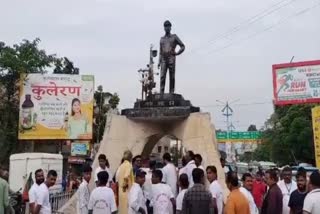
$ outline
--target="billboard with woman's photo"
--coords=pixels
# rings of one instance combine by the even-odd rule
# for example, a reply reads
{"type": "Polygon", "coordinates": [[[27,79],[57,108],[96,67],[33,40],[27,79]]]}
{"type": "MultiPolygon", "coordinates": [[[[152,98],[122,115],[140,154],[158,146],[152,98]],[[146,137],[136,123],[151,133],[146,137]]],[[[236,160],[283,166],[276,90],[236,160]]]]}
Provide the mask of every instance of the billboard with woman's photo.
{"type": "Polygon", "coordinates": [[[52,74],[48,75],[44,74],[30,74],[26,75],[21,75],[20,98],[19,133],[19,139],[24,140],[50,139],[81,140],[88,140],[92,139],[92,133],[94,82],[94,76],[90,75],[80,75],[52,74]]]}

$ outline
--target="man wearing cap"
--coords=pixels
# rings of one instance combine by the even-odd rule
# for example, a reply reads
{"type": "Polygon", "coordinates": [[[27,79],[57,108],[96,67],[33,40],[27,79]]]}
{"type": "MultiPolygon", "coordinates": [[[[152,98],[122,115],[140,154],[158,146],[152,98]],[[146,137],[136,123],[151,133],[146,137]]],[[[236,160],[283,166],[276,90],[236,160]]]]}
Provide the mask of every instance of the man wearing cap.
{"type": "Polygon", "coordinates": [[[136,172],[135,182],[133,184],[130,190],[128,198],[128,208],[129,206],[128,214],[147,214],[146,199],[143,193],[142,187],[145,182],[145,177],[146,173],[141,169],[138,169],[136,172]]]}
{"type": "Polygon", "coordinates": [[[185,49],[185,46],[176,34],[171,34],[171,28],[172,24],[168,20],[164,22],[164,26],[165,34],[160,40],[160,51],[158,68],[162,67],[161,68],[160,90],[161,94],[163,94],[165,89],[165,84],[167,71],[169,68],[170,84],[169,91],[170,93],[174,93],[175,89],[175,61],[176,55],[180,55],[185,49]],[[181,47],[180,48],[178,52],[175,51],[177,45],[181,47]]]}

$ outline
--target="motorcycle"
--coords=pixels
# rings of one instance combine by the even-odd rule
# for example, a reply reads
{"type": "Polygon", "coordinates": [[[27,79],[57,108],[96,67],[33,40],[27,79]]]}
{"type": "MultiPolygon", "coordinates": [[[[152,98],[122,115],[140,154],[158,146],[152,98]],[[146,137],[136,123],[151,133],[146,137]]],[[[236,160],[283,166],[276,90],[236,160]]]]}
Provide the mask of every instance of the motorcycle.
{"type": "Polygon", "coordinates": [[[22,188],[18,190],[19,191],[9,193],[9,205],[11,213],[12,214],[24,214],[25,212],[25,203],[23,202],[22,195],[21,190],[22,192],[22,188]]]}

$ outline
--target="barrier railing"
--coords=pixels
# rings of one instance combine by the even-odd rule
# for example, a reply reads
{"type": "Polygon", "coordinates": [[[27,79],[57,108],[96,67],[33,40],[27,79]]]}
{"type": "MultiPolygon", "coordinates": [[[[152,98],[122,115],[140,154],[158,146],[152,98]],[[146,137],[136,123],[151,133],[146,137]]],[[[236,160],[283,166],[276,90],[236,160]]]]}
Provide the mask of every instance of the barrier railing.
{"type": "Polygon", "coordinates": [[[76,191],[72,191],[70,192],[62,192],[58,193],[50,194],[50,204],[51,202],[52,213],[56,214],[60,214],[62,213],[57,211],[62,207],[62,206],[68,202],[68,201],[73,195],[76,191]]]}

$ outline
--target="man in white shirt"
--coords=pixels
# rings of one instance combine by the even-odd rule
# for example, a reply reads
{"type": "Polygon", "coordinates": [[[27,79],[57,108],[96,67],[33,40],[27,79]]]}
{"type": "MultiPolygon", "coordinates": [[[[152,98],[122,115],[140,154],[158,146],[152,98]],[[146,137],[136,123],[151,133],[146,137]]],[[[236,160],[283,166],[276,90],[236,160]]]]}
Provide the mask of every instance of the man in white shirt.
{"type": "Polygon", "coordinates": [[[187,174],[184,173],[179,176],[179,186],[181,189],[181,190],[178,195],[176,199],[176,214],[182,214],[182,209],[183,199],[185,194],[188,189],[189,185],[188,177],[187,174]]]}
{"type": "Polygon", "coordinates": [[[77,192],[78,200],[77,202],[78,214],[88,214],[88,205],[90,197],[90,193],[88,185],[91,179],[92,169],[90,165],[84,165],[83,168],[83,180],[79,187],[78,191],[77,192]]]}
{"type": "Polygon", "coordinates": [[[135,181],[132,186],[129,192],[128,199],[128,205],[129,207],[128,214],[147,214],[146,199],[143,192],[142,187],[145,182],[146,177],[145,179],[146,173],[141,169],[137,169],[136,172],[135,177],[135,181]]]}
{"type": "Polygon", "coordinates": [[[163,156],[163,160],[165,165],[162,169],[163,175],[162,183],[163,182],[169,185],[170,186],[172,191],[175,197],[177,194],[177,173],[175,165],[171,162],[171,156],[169,153],[165,153],[163,156]]]}
{"type": "Polygon", "coordinates": [[[57,177],[57,172],[54,170],[49,170],[48,175],[47,173],[46,181],[40,185],[35,203],[36,204],[34,212],[36,214],[51,214],[52,212],[51,210],[51,206],[49,198],[49,188],[54,185],[55,185],[57,177]]]}
{"type": "Polygon", "coordinates": [[[244,186],[240,187],[240,191],[247,199],[249,203],[250,213],[251,214],[259,214],[259,212],[255,203],[254,200],[252,193],[251,193],[253,185],[253,178],[251,174],[249,173],[244,173],[242,177],[242,181],[243,185],[244,186]]]}
{"type": "Polygon", "coordinates": [[[142,189],[143,189],[144,194],[147,201],[147,203],[146,201],[148,213],[152,213],[152,207],[150,207],[151,200],[152,194],[152,173],[156,168],[156,162],[157,161],[153,160],[149,162],[149,168],[140,168],[146,172],[145,181],[145,182],[142,189]]]}
{"type": "Polygon", "coordinates": [[[303,213],[306,214],[318,214],[320,210],[320,175],[319,171],[315,171],[310,175],[309,182],[309,189],[310,191],[305,198],[303,208],[303,213]]]}
{"type": "Polygon", "coordinates": [[[291,193],[297,189],[297,186],[296,182],[292,180],[292,171],[290,167],[285,167],[282,172],[282,174],[283,180],[278,181],[278,185],[281,190],[283,197],[283,207],[282,214],[290,214],[290,208],[288,205],[291,193]]]}
{"type": "Polygon", "coordinates": [[[29,194],[29,201],[30,209],[31,213],[34,213],[35,207],[36,206],[35,202],[37,198],[38,190],[40,186],[44,181],[44,173],[42,169],[39,169],[35,171],[35,181],[36,181],[32,186],[29,191],[28,196],[29,194]]]}
{"type": "Polygon", "coordinates": [[[195,154],[194,159],[196,167],[202,169],[204,171],[205,171],[204,167],[202,165],[202,156],[199,154],[195,154]]]}
{"type": "Polygon", "coordinates": [[[215,212],[214,213],[218,214],[222,214],[223,212],[223,192],[222,188],[217,179],[218,178],[217,174],[217,170],[215,166],[211,165],[213,166],[209,166],[206,168],[207,178],[210,183],[209,189],[213,199],[213,204],[215,212]]]}
{"type": "Polygon", "coordinates": [[[98,173],[102,171],[106,171],[108,173],[109,177],[108,183],[107,186],[110,187],[110,184],[112,181],[113,176],[110,169],[108,165],[109,165],[108,161],[106,157],[106,155],[102,154],[100,154],[98,158],[99,164],[99,166],[100,167],[96,168],[95,172],[95,176],[94,180],[97,186],[98,179],[97,174],[98,176],[98,173]]]}
{"type": "Polygon", "coordinates": [[[189,187],[190,189],[193,185],[194,184],[192,174],[193,169],[197,168],[195,164],[194,157],[194,153],[192,151],[188,151],[185,156],[185,161],[186,159],[187,165],[185,167],[185,172],[188,176],[189,182],[189,187]]]}
{"type": "Polygon", "coordinates": [[[89,205],[88,203],[89,214],[113,214],[117,213],[117,208],[114,194],[111,188],[110,188],[106,186],[108,182],[109,178],[108,172],[104,171],[102,171],[97,174],[98,179],[98,187],[95,188],[92,192],[90,196],[89,205]]]}
{"type": "Polygon", "coordinates": [[[173,212],[175,208],[175,201],[174,196],[169,185],[162,183],[161,183],[163,175],[161,170],[154,170],[152,174],[152,202],[151,202],[153,209],[153,214],[173,214],[173,212]]]}
{"type": "Polygon", "coordinates": [[[226,163],[225,159],[221,157],[220,160],[221,165],[224,170],[225,175],[230,171],[229,167],[225,165],[225,161],[226,163]]]}

